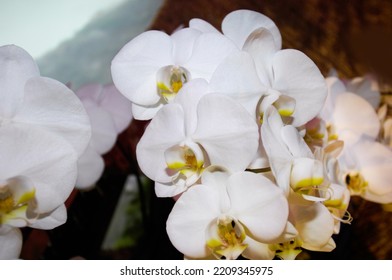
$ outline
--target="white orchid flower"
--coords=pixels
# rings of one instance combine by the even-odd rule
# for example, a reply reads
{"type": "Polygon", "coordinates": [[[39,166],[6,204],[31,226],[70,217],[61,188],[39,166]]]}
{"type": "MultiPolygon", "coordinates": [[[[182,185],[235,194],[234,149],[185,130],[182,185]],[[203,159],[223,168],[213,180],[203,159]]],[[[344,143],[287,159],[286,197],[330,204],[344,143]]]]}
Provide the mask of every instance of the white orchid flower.
{"type": "Polygon", "coordinates": [[[392,150],[380,143],[364,135],[359,135],[349,132],[342,134],[345,145],[342,155],[339,159],[341,170],[341,181],[346,184],[352,195],[358,195],[367,200],[378,203],[385,204],[392,202],[392,187],[390,183],[392,180],[392,150]]]}
{"type": "Polygon", "coordinates": [[[291,49],[281,50],[276,44],[273,34],[266,29],[260,28],[252,32],[245,42],[243,49],[244,53],[234,53],[227,58],[218,66],[211,79],[211,87],[217,91],[227,93],[247,108],[251,114],[255,114],[259,121],[262,121],[262,116],[267,108],[271,105],[275,106],[281,115],[290,118],[294,126],[298,127],[313,119],[320,111],[327,95],[327,90],[324,78],[317,67],[306,55],[299,51],[291,49]],[[235,90],[239,89],[240,93],[235,90]]]}
{"type": "Polygon", "coordinates": [[[213,255],[217,258],[235,259],[242,255],[252,256],[252,251],[256,252],[260,245],[252,241],[267,243],[279,237],[286,227],[288,211],[287,201],[282,192],[276,185],[262,175],[249,172],[238,172],[231,175],[227,172],[212,170],[207,170],[202,175],[201,184],[190,189],[181,196],[174,206],[167,221],[167,232],[171,241],[175,247],[187,257],[198,259],[213,255]]]}
{"type": "Polygon", "coordinates": [[[92,187],[98,180],[101,176],[104,170],[104,162],[102,156],[113,148],[118,135],[129,125],[132,119],[131,102],[127,99],[112,85],[89,84],[77,89],[76,94],[82,102],[90,119],[92,135],[88,147],[81,156],[78,161],[78,176],[76,186],[79,189],[86,189],[92,187]]]}
{"type": "Polygon", "coordinates": [[[174,102],[162,108],[148,126],[137,147],[137,157],[139,165],[144,174],[155,181],[157,196],[173,196],[182,192],[196,182],[204,168],[211,164],[224,166],[233,171],[243,170],[248,166],[257,150],[258,142],[258,127],[251,117],[242,106],[225,96],[217,94],[206,94],[208,90],[208,83],[200,78],[190,82],[182,88],[174,102]]]}
{"type": "Polygon", "coordinates": [[[326,121],[330,140],[340,139],[340,134],[347,130],[359,134],[366,134],[374,139],[378,136],[380,129],[380,123],[376,112],[369,102],[368,102],[360,96],[356,94],[347,91],[347,89],[341,80],[334,77],[330,77],[326,79],[328,87],[328,96],[323,109],[320,114],[321,118],[326,121]]]}
{"type": "Polygon", "coordinates": [[[20,230],[18,228],[3,226],[0,225],[0,260],[7,260],[18,259],[22,248],[23,240],[22,234],[20,230]]]}
{"type": "MultiPolygon", "coordinates": [[[[262,14],[251,10],[241,9],[232,12],[226,15],[222,22],[222,26],[221,26],[223,34],[232,40],[236,44],[239,49],[242,49],[246,40],[251,33],[257,29],[262,28],[269,30],[273,36],[275,44],[280,50],[282,42],[280,31],[272,20],[266,16],[262,14]]],[[[189,21],[190,28],[196,29],[202,32],[214,32],[218,33],[220,32],[209,23],[200,19],[196,18],[189,21]]]]}
{"type": "Polygon", "coordinates": [[[272,105],[265,112],[263,124],[261,127],[261,136],[271,167],[272,172],[276,179],[277,183],[284,191],[288,196],[291,189],[301,194],[308,199],[313,200],[319,200],[322,196],[322,191],[326,188],[324,180],[324,167],[321,161],[316,159],[304,140],[295,127],[291,125],[284,125],[278,112],[272,105]]]}
{"type": "Polygon", "coordinates": [[[193,28],[184,28],[174,33],[170,36],[163,32],[157,31],[147,31],[138,36],[123,47],[113,60],[111,70],[114,83],[121,93],[133,102],[133,114],[136,119],[150,120],[162,106],[173,101],[181,87],[190,80],[197,78],[203,78],[209,80],[217,65],[230,53],[238,50],[232,41],[221,34],[213,33],[203,33],[193,28]]]}
{"type": "Polygon", "coordinates": [[[31,126],[39,126],[67,140],[74,148],[79,156],[83,153],[90,139],[91,133],[89,119],[80,101],[71,90],[59,82],[45,77],[40,77],[39,71],[36,64],[31,56],[21,48],[13,45],[8,45],[0,47],[0,86],[1,90],[0,95],[1,100],[0,105],[0,129],[5,126],[22,125],[28,130],[31,126]]]}

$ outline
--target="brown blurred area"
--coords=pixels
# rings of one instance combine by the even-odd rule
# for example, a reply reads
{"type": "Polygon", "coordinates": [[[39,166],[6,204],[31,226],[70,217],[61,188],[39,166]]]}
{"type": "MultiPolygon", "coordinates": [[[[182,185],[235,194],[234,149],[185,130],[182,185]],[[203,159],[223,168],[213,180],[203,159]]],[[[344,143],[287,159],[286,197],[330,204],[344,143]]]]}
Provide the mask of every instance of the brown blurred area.
{"type": "Polygon", "coordinates": [[[248,9],[260,12],[271,18],[277,25],[282,35],[283,43],[283,48],[292,48],[300,50],[309,56],[318,66],[325,76],[331,68],[336,68],[342,77],[350,78],[371,72],[377,75],[382,82],[392,84],[392,1],[387,0],[260,0],[167,0],[159,12],[150,28],[164,31],[170,33],[180,26],[186,26],[191,18],[200,18],[206,20],[219,29],[224,16],[230,12],[239,9],[248,9]]]}

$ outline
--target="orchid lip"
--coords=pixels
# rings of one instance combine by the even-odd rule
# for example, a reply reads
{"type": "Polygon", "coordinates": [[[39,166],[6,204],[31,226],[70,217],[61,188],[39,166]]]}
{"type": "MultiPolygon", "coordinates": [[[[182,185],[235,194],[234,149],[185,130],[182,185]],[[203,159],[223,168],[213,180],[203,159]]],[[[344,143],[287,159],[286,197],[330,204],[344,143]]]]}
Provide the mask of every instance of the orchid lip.
{"type": "Polygon", "coordinates": [[[0,189],[0,225],[5,224],[12,223],[12,219],[19,219],[26,220],[27,212],[30,205],[34,205],[35,201],[35,188],[27,184],[31,183],[25,179],[15,178],[8,180],[5,184],[1,184],[0,189]]]}
{"type": "Polygon", "coordinates": [[[246,236],[245,231],[241,224],[233,218],[225,215],[223,215],[217,219],[216,224],[214,224],[210,230],[215,231],[211,234],[213,238],[209,238],[207,242],[207,246],[211,249],[213,254],[220,259],[220,258],[231,259],[237,259],[247,247],[243,242],[246,236]]]}
{"type": "Polygon", "coordinates": [[[159,94],[164,100],[167,103],[173,100],[181,88],[186,83],[190,80],[190,74],[188,70],[180,66],[169,65],[159,69],[157,75],[157,89],[159,94]]]}

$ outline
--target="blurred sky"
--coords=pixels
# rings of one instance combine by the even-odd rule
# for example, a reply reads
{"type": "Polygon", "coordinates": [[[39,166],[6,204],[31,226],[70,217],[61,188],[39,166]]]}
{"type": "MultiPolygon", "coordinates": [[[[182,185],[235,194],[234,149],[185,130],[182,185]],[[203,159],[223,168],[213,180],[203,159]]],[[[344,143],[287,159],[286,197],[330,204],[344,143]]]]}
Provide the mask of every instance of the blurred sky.
{"type": "Polygon", "coordinates": [[[112,82],[110,68],[111,60],[125,44],[148,28],[164,0],[0,0],[0,45],[14,44],[23,48],[34,57],[39,67],[42,76],[50,77],[65,83],[70,83],[74,90],[87,83],[97,83],[106,84],[112,82]]]}
{"type": "Polygon", "coordinates": [[[61,42],[65,39],[71,38],[79,29],[85,25],[95,16],[100,12],[124,2],[124,0],[0,0],[0,45],[11,44],[19,45],[29,52],[34,58],[38,58],[48,51],[54,49],[61,42]]]}

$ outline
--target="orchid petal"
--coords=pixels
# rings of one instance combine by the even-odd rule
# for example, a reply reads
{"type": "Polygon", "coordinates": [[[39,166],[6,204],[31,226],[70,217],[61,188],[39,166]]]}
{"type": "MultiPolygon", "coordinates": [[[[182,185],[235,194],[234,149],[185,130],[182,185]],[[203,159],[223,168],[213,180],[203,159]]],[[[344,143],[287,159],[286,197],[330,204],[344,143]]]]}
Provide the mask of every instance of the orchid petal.
{"type": "Polygon", "coordinates": [[[186,68],[191,72],[192,78],[203,78],[209,80],[218,65],[230,54],[238,50],[230,39],[227,38],[221,34],[211,33],[203,33],[196,40],[193,48],[193,52],[191,57],[184,66],[186,68]]]}
{"type": "Polygon", "coordinates": [[[8,228],[2,227],[0,227],[0,260],[7,260],[18,259],[22,248],[23,238],[21,231],[17,228],[7,227],[8,228]]]}
{"type": "Polygon", "coordinates": [[[32,57],[23,49],[14,45],[8,45],[0,47],[0,86],[1,90],[0,115],[6,118],[12,118],[15,112],[22,103],[23,102],[24,88],[25,84],[30,78],[39,76],[40,74],[37,66],[32,57]]]}
{"type": "Polygon", "coordinates": [[[197,112],[198,108],[198,104],[201,98],[207,93],[208,89],[208,83],[203,79],[194,79],[184,85],[179,92],[174,102],[180,104],[183,109],[184,114],[185,122],[184,126],[186,135],[191,135],[195,132],[197,125],[198,119],[197,112]]]}
{"type": "Polygon", "coordinates": [[[379,107],[381,99],[381,96],[378,84],[376,80],[369,76],[366,76],[362,77],[357,77],[351,80],[347,83],[347,91],[357,94],[369,102],[375,110],[379,107]]]}
{"type": "Polygon", "coordinates": [[[247,259],[256,260],[272,260],[275,256],[275,252],[271,250],[270,251],[269,245],[264,243],[259,242],[247,236],[244,241],[244,243],[248,245],[244,252],[241,255],[247,259]]]}
{"type": "Polygon", "coordinates": [[[314,157],[309,147],[301,136],[298,131],[294,126],[290,125],[287,125],[281,128],[281,138],[288,148],[291,154],[295,157],[305,157],[312,158],[314,157]]]}
{"type": "Polygon", "coordinates": [[[108,112],[94,104],[87,103],[85,100],[84,106],[90,119],[92,133],[90,142],[92,147],[100,154],[104,154],[110,150],[114,145],[116,141],[117,137],[117,133],[114,122],[111,116],[108,112]]]}
{"type": "Polygon", "coordinates": [[[290,180],[291,187],[295,190],[307,189],[313,186],[321,185],[324,180],[323,170],[323,166],[321,162],[317,160],[310,158],[296,158],[293,163],[290,180]]]}
{"type": "Polygon", "coordinates": [[[338,132],[346,129],[359,134],[363,133],[368,135],[374,139],[377,137],[380,129],[380,125],[377,114],[371,105],[365,100],[361,97],[351,93],[345,93],[336,97],[335,106],[333,114],[334,125],[335,125],[338,132]]]}
{"type": "Polygon", "coordinates": [[[82,101],[88,100],[98,104],[100,101],[102,93],[103,87],[101,84],[97,83],[92,83],[90,84],[86,84],[81,87],[75,92],[78,97],[82,101]]]}
{"type": "Polygon", "coordinates": [[[268,156],[272,171],[275,176],[278,186],[284,190],[287,196],[290,189],[290,179],[291,165],[293,157],[285,143],[282,140],[281,135],[281,131],[283,127],[283,123],[280,116],[277,111],[274,107],[270,106],[267,110],[264,115],[263,125],[261,127],[261,136],[265,150],[268,156]]]}
{"type": "Polygon", "coordinates": [[[167,183],[171,181],[171,176],[167,174],[166,169],[167,166],[164,155],[165,150],[177,144],[186,139],[184,127],[184,111],[180,105],[172,103],[165,106],[161,109],[147,127],[137,146],[136,152],[139,165],[144,174],[151,179],[163,183],[167,183]]]}
{"type": "Polygon", "coordinates": [[[198,18],[194,18],[189,21],[189,27],[200,31],[204,33],[209,33],[207,32],[216,33],[220,33],[218,30],[209,23],[208,22],[198,18]]]}
{"type": "Polygon", "coordinates": [[[149,120],[153,118],[157,113],[157,112],[165,105],[161,104],[154,106],[142,106],[135,103],[132,103],[132,114],[135,119],[140,120],[149,120]]]}
{"type": "Polygon", "coordinates": [[[173,197],[184,192],[190,187],[185,184],[178,184],[174,185],[172,182],[168,183],[160,183],[156,181],[154,185],[155,193],[157,197],[173,197]]]}
{"type": "Polygon", "coordinates": [[[75,183],[77,172],[76,165],[77,157],[76,153],[69,143],[57,136],[44,130],[27,125],[14,125],[2,127],[0,131],[0,152],[1,158],[7,158],[7,164],[2,166],[0,170],[0,178],[10,178],[20,176],[25,176],[31,180],[36,190],[35,196],[37,200],[36,212],[40,213],[49,212],[63,203],[68,197],[75,183]]]}
{"type": "Polygon", "coordinates": [[[156,79],[156,73],[160,67],[173,64],[172,55],[173,44],[170,36],[163,32],[151,30],[143,33],[136,37],[123,47],[113,60],[111,67],[111,71],[114,84],[119,90],[123,94],[130,100],[139,105],[150,106],[158,102],[160,98],[157,92],[156,79]]]}
{"type": "Polygon", "coordinates": [[[198,37],[200,36],[201,32],[195,29],[191,28],[184,28],[172,34],[171,37],[173,41],[173,61],[175,65],[184,65],[190,58],[192,54],[194,44],[198,37]]]}
{"type": "Polygon", "coordinates": [[[223,33],[235,42],[239,48],[242,48],[246,40],[251,33],[256,29],[261,27],[267,29],[272,35],[275,43],[278,49],[282,48],[281,47],[282,41],[280,33],[276,25],[271,19],[264,15],[260,13],[254,11],[248,10],[237,10],[226,15],[222,22],[222,29],[223,33]]]}
{"type": "Polygon", "coordinates": [[[231,202],[231,212],[249,231],[251,237],[261,242],[268,242],[272,241],[281,235],[287,223],[288,211],[288,206],[287,201],[281,190],[267,178],[259,174],[248,172],[241,172],[233,174],[229,179],[228,184],[228,192],[231,202]]]}
{"type": "Polygon", "coordinates": [[[211,164],[224,166],[233,171],[244,170],[252,160],[258,148],[258,126],[245,109],[240,105],[236,103],[231,99],[225,96],[217,94],[209,94],[200,99],[198,107],[198,125],[193,137],[194,141],[200,143],[206,151],[210,160],[211,164]]]}
{"type": "Polygon", "coordinates": [[[102,96],[101,106],[110,114],[113,119],[117,133],[118,134],[125,130],[131,122],[132,118],[132,103],[127,99],[117,90],[115,86],[111,84],[112,85],[107,85],[103,87],[102,96]]]}
{"type": "Polygon", "coordinates": [[[59,206],[59,207],[48,213],[42,214],[38,216],[37,220],[35,220],[32,224],[28,225],[33,228],[48,230],[52,229],[61,225],[65,223],[67,219],[67,210],[64,204],[63,204],[59,206]]]}
{"type": "Polygon", "coordinates": [[[78,174],[77,179],[75,184],[77,188],[82,190],[87,189],[91,187],[98,181],[102,174],[104,170],[104,165],[105,167],[104,161],[100,154],[90,145],[89,145],[85,151],[78,160],[77,165],[78,170],[78,174]]]}
{"type": "Polygon", "coordinates": [[[329,242],[334,230],[334,222],[333,218],[327,208],[322,204],[316,202],[309,206],[298,206],[290,208],[290,213],[293,217],[295,221],[294,224],[299,233],[301,239],[303,243],[302,246],[304,248],[321,248],[329,242]]]}
{"type": "Polygon", "coordinates": [[[210,186],[200,185],[196,185],[181,195],[181,196],[174,206],[167,220],[167,233],[172,243],[179,251],[192,258],[202,258],[206,257],[211,253],[207,246],[206,234],[207,229],[211,223],[216,222],[216,218],[220,215],[219,203],[216,203],[220,200],[216,192],[211,190],[210,186]]]}
{"type": "Polygon", "coordinates": [[[212,191],[215,191],[220,198],[219,207],[220,205],[220,212],[224,213],[228,212],[231,206],[230,199],[227,192],[227,182],[231,174],[229,170],[219,166],[208,166],[202,174],[201,179],[201,184],[212,187],[212,191]]]}
{"type": "Polygon", "coordinates": [[[19,109],[14,118],[15,122],[23,123],[31,125],[39,125],[64,138],[72,145],[79,155],[81,155],[89,142],[91,135],[90,121],[81,102],[71,90],[59,82],[48,78],[36,77],[29,80],[25,86],[25,94],[23,104],[19,109]]]}
{"type": "Polygon", "coordinates": [[[272,80],[274,75],[271,63],[274,56],[280,49],[277,47],[272,34],[267,30],[263,28],[258,28],[250,34],[246,41],[244,45],[243,50],[251,54],[255,62],[257,71],[259,78],[264,85],[268,87],[271,87],[273,80],[272,80]]]}
{"type": "Polygon", "coordinates": [[[281,94],[290,96],[296,100],[296,107],[293,116],[293,125],[297,127],[306,123],[316,116],[322,108],[327,95],[327,87],[324,78],[317,67],[312,60],[303,53],[296,50],[287,49],[278,52],[273,56],[272,61],[274,76],[273,89],[278,90],[281,94]]]}
{"type": "Polygon", "coordinates": [[[256,121],[256,110],[258,101],[259,101],[266,89],[261,83],[258,77],[252,56],[245,52],[238,52],[227,57],[216,69],[210,81],[210,91],[224,94],[233,98],[243,105],[256,121]]]}
{"type": "Polygon", "coordinates": [[[333,114],[334,109],[337,96],[338,96],[346,91],[346,88],[342,81],[336,77],[327,77],[325,80],[327,85],[328,91],[327,97],[325,101],[324,105],[321,111],[320,112],[320,116],[325,122],[329,123],[333,122],[332,116],[333,114]]]}

